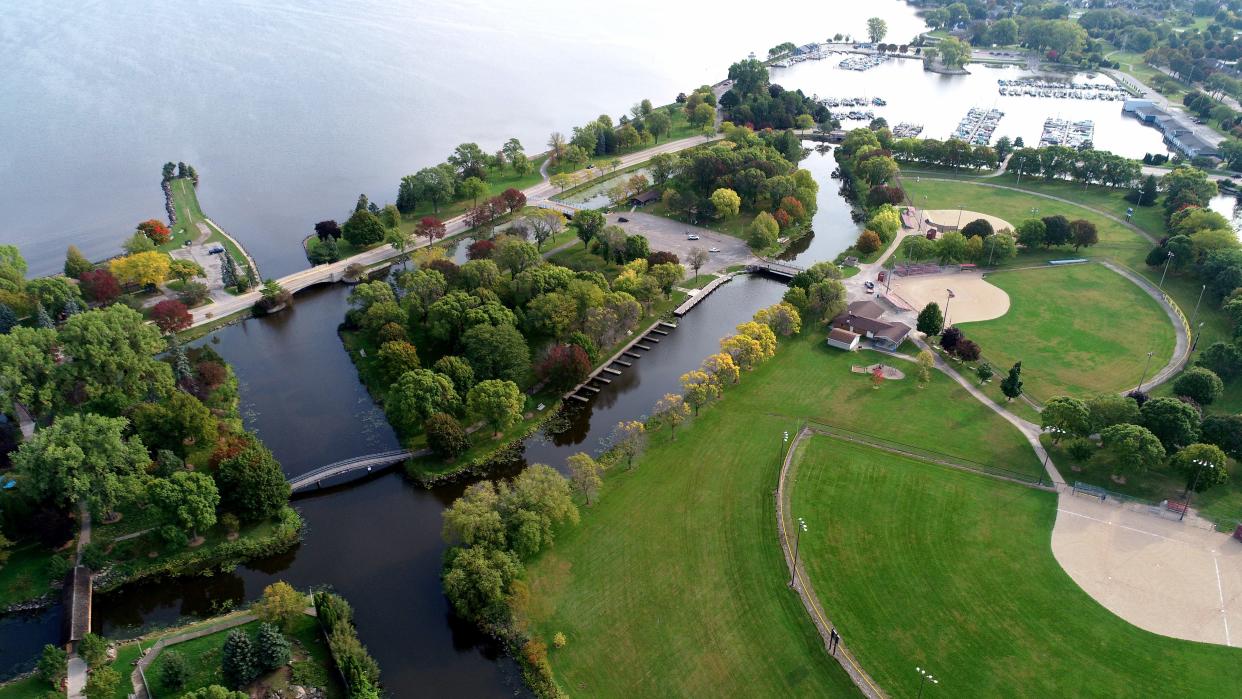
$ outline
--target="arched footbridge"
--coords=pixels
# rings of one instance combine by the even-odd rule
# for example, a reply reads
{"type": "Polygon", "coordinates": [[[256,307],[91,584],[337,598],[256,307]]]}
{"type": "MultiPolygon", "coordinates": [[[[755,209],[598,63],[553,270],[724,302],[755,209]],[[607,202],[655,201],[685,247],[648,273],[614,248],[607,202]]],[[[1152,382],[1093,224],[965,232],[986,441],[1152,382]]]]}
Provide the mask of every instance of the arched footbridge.
{"type": "Polygon", "coordinates": [[[392,450],[348,459],[325,465],[302,474],[288,478],[287,482],[294,493],[317,485],[325,480],[358,471],[372,472],[389,468],[410,458],[423,454],[426,450],[415,452],[407,450],[392,450]]]}

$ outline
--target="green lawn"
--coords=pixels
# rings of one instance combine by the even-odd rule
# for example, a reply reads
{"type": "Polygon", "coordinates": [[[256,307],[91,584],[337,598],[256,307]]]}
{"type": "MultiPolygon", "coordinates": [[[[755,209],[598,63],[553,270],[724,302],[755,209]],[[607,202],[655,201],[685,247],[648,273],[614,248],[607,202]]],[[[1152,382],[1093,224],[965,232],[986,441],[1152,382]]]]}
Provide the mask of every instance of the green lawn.
{"type": "MultiPolygon", "coordinates": [[[[1013,184],[1013,176],[1007,175],[986,182],[1020,187],[1026,191],[1002,190],[968,181],[931,181],[924,177],[918,182],[907,176],[902,183],[918,205],[933,208],[952,208],[962,201],[970,201],[972,208],[1004,218],[1015,224],[1030,216],[1032,208],[1038,208],[1038,216],[1062,214],[1070,218],[1083,218],[1097,224],[1101,243],[1076,254],[1069,248],[1020,254],[1007,266],[1024,266],[1052,259],[1079,256],[1108,259],[1125,266],[1157,285],[1161,282],[1162,267],[1148,268],[1144,261],[1153,244],[1134,230],[1102,216],[1100,211],[1123,217],[1128,204],[1124,200],[1125,191],[1098,187],[1084,188],[1060,182],[1050,183],[1036,178],[1024,177],[1020,184],[1013,184]],[[1040,197],[1040,193],[1070,198],[1082,204],[1067,204],[1040,197]]],[[[1177,304],[1188,318],[1193,315],[1203,283],[1190,273],[1172,270],[1164,281],[1164,290],[1177,304]]],[[[1209,300],[1204,299],[1194,324],[1204,323],[1199,344],[1201,349],[1217,341],[1232,341],[1230,320],[1209,300]]],[[[1159,207],[1139,207],[1132,223],[1156,239],[1165,235],[1159,207]]],[[[1236,381],[1226,387],[1225,396],[1210,407],[1212,411],[1242,411],[1242,381],[1236,381]]]]}
{"type": "MultiPolygon", "coordinates": [[[[541,182],[542,178],[539,171],[546,156],[540,155],[530,159],[530,171],[521,176],[509,167],[499,171],[491,171],[486,183],[488,191],[484,194],[485,198],[497,196],[507,189],[512,188],[523,190],[541,182]]],[[[470,200],[461,200],[439,204],[438,209],[429,201],[419,203],[412,212],[404,214],[401,226],[402,230],[413,233],[418,221],[425,216],[433,215],[444,221],[464,213],[475,204],[470,200]]]]}
{"type": "Polygon", "coordinates": [[[1152,373],[1171,360],[1176,336],[1170,320],[1154,299],[1126,278],[1099,264],[1087,264],[1068,267],[1027,269],[990,274],[986,280],[1009,293],[1011,307],[1003,317],[987,321],[958,324],[967,336],[980,344],[986,359],[1002,372],[1018,360],[1023,362],[1024,390],[1041,403],[1058,394],[1085,397],[1095,393],[1117,392],[1136,384],[1147,360],[1145,353],[1153,350],[1152,373]]]}
{"type": "MultiPolygon", "coordinates": [[[[182,247],[185,241],[197,239],[200,233],[197,223],[205,221],[206,217],[201,208],[192,181],[187,178],[176,178],[171,181],[174,207],[177,215],[177,223],[171,227],[173,238],[158,249],[168,251],[182,247]]],[[[206,242],[220,243],[240,265],[247,259],[238,245],[229,238],[221,234],[209,224],[204,223],[209,232],[206,242]]]]}
{"type": "MultiPolygon", "coordinates": [[[[0,699],[42,699],[52,693],[51,685],[38,678],[32,676],[21,679],[0,684],[0,699]]],[[[124,699],[123,695],[120,699],[124,699]]]]}
{"type": "Polygon", "coordinates": [[[1219,697],[1242,685],[1242,650],[1172,639],[1137,629],[1099,605],[1074,583],[1051,555],[1050,542],[1057,496],[977,475],[938,467],[819,436],[802,449],[792,491],[792,515],[805,517],[809,527],[801,542],[801,555],[822,605],[863,667],[893,697],[914,697],[918,687],[916,665],[930,670],[941,682],[925,694],[934,697],[1121,697],[1172,693],[1180,696],[1219,697]]]}
{"type": "Polygon", "coordinates": [[[562,687],[576,694],[595,696],[803,696],[854,694],[851,685],[837,665],[828,660],[806,612],[786,586],[787,574],[774,534],[774,497],[784,431],[796,431],[805,418],[815,417],[844,428],[879,433],[892,440],[931,445],[959,456],[1035,474],[1040,464],[1019,433],[942,374],[936,374],[927,388],[919,390],[913,380],[891,382],[874,391],[867,376],[849,372],[851,363],[876,361],[876,353],[849,354],[825,347],[817,330],[783,343],[775,358],[749,375],[669,442],[666,430],[654,434],[651,447],[632,471],[610,471],[599,502],[584,510],[581,525],[562,530],[555,545],[529,566],[531,600],[525,611],[535,635],[550,642],[556,632],[566,633],[568,645],[551,651],[551,663],[562,687]]]}
{"type": "MultiPolygon", "coordinates": [[[[51,562],[56,553],[46,549],[34,541],[23,541],[11,550],[9,558],[0,569],[0,608],[39,597],[52,592],[51,585],[61,579],[51,562]]],[[[70,550],[61,555],[67,560],[73,555],[70,550]]]]}

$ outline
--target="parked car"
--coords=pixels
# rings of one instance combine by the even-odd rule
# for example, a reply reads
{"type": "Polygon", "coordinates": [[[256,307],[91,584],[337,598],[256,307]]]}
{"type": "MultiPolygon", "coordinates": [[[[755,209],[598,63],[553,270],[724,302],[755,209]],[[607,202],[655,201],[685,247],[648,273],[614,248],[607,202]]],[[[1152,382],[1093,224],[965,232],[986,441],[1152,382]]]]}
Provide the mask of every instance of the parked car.
{"type": "Polygon", "coordinates": [[[687,240],[699,240],[700,236],[696,234],[691,233],[687,233],[687,240]]]}
{"type": "Polygon", "coordinates": [[[713,246],[707,250],[711,253],[717,253],[722,251],[718,248],[713,246]]]}
{"type": "Polygon", "coordinates": [[[864,285],[867,289],[874,289],[875,287],[875,283],[870,281],[866,281],[865,280],[864,285]]]}
{"type": "Polygon", "coordinates": [[[225,248],[218,246],[210,249],[208,252],[213,255],[223,253],[225,248]]]}
{"type": "Polygon", "coordinates": [[[624,217],[618,217],[617,222],[620,223],[628,223],[629,221],[630,220],[624,217]]]}

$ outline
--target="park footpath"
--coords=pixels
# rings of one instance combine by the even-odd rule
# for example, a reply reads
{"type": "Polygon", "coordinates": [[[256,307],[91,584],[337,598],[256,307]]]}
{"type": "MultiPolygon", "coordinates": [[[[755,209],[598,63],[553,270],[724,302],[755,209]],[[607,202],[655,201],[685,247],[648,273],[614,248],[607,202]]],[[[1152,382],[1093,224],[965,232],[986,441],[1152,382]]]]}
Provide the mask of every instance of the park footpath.
{"type": "Polygon", "coordinates": [[[145,683],[145,673],[164,648],[244,625],[258,619],[254,615],[247,613],[239,613],[202,626],[191,631],[161,638],[141,655],[130,677],[134,692],[131,696],[137,699],[150,699],[150,694],[145,683]]]}

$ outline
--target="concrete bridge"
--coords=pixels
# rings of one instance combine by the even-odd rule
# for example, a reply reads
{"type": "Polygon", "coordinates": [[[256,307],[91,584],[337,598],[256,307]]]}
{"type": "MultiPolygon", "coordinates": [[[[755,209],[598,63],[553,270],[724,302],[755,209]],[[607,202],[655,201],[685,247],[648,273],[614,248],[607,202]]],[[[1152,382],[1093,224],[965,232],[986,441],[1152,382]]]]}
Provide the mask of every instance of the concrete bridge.
{"type": "Polygon", "coordinates": [[[415,453],[408,450],[393,450],[347,459],[326,465],[287,479],[291,491],[295,493],[317,485],[324,480],[358,471],[374,472],[387,469],[412,457],[426,453],[426,449],[415,453]]]}
{"type": "Polygon", "coordinates": [[[766,259],[759,259],[747,266],[748,271],[755,273],[764,273],[769,274],[787,279],[790,279],[800,272],[805,270],[804,268],[789,263],[766,259]]]}

